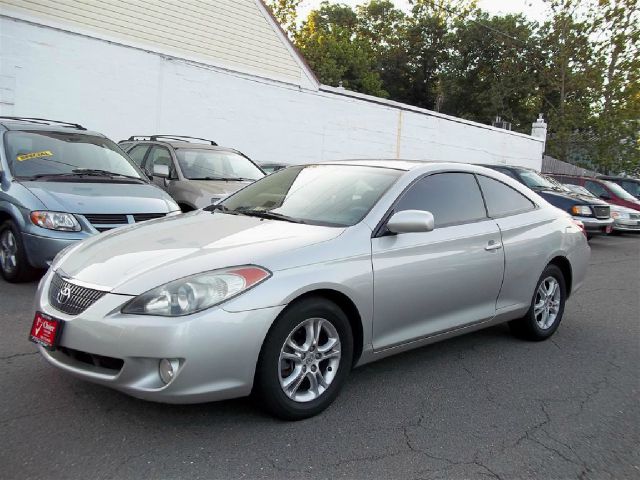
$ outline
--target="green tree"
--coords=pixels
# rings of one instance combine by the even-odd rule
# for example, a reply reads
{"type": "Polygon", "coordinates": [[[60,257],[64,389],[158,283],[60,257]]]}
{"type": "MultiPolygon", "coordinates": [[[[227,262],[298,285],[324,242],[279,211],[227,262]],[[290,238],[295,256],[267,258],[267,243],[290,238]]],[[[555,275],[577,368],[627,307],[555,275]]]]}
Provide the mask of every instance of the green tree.
{"type": "Polygon", "coordinates": [[[442,77],[442,112],[488,124],[497,116],[512,123],[513,130],[529,133],[532,122],[540,108],[538,89],[539,78],[535,60],[538,54],[538,46],[532,38],[537,25],[526,20],[522,15],[490,16],[485,12],[477,12],[472,18],[456,21],[454,32],[450,34],[448,41],[451,55],[442,77]]]}
{"type": "Polygon", "coordinates": [[[375,70],[375,59],[373,50],[370,43],[358,36],[358,25],[356,13],[349,6],[330,4],[326,1],[321,3],[320,8],[311,12],[296,35],[296,43],[320,81],[328,85],[337,86],[341,85],[348,89],[385,98],[388,94],[383,88],[379,73],[375,70]]]}
{"type": "Polygon", "coordinates": [[[303,0],[267,0],[266,4],[280,24],[285,32],[287,32],[290,37],[294,36],[297,30],[298,9],[303,0]]]}
{"type": "Polygon", "coordinates": [[[602,65],[590,37],[590,24],[586,19],[578,18],[576,13],[581,4],[576,0],[551,0],[552,18],[541,26],[538,33],[541,49],[537,63],[540,67],[540,95],[549,125],[547,149],[547,153],[562,160],[583,163],[589,161],[588,153],[592,146],[593,136],[593,109],[599,100],[598,86],[602,78],[602,65]]]}
{"type": "Polygon", "coordinates": [[[412,103],[408,88],[411,83],[411,73],[407,39],[408,17],[403,11],[395,7],[393,2],[389,0],[372,0],[367,3],[356,7],[357,18],[358,22],[357,35],[369,44],[374,56],[375,63],[374,68],[378,73],[385,89],[394,100],[412,103]]]}
{"type": "Polygon", "coordinates": [[[593,162],[606,172],[627,171],[640,173],[640,14],[638,0],[599,0],[592,8],[592,37],[598,39],[596,43],[596,51],[601,58],[604,69],[601,88],[601,101],[593,136],[595,145],[593,162]]]}

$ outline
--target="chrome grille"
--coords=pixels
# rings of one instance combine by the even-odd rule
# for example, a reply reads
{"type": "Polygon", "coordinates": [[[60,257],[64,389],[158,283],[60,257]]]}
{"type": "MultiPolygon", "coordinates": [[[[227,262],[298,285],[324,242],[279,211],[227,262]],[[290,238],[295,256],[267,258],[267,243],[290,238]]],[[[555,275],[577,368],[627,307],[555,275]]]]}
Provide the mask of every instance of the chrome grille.
{"type": "Polygon", "coordinates": [[[590,206],[593,210],[596,217],[601,219],[605,219],[610,217],[610,206],[594,205],[590,206]]]}
{"type": "Polygon", "coordinates": [[[85,219],[98,231],[102,232],[134,223],[141,222],[153,219],[164,217],[167,213],[138,213],[134,214],[84,214],[85,219]]]}
{"type": "Polygon", "coordinates": [[[93,225],[125,224],[129,223],[126,214],[84,214],[85,218],[93,225]]]}
{"type": "Polygon", "coordinates": [[[166,214],[162,213],[143,213],[141,214],[133,214],[134,221],[137,222],[141,222],[153,219],[164,217],[166,214]]]}
{"type": "Polygon", "coordinates": [[[53,307],[62,312],[71,315],[77,315],[83,312],[89,307],[106,294],[106,292],[79,286],[64,280],[61,276],[56,273],[52,279],[49,290],[49,302],[53,307]]]}

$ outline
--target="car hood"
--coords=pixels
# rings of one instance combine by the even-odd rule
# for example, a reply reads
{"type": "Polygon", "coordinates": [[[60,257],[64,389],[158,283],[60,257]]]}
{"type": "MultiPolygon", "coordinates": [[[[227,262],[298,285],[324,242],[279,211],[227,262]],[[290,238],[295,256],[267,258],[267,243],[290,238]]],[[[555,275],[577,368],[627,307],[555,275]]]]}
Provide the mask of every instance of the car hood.
{"type": "MultiPolygon", "coordinates": [[[[220,212],[196,211],[188,214],[164,218],[122,228],[89,238],[67,252],[53,267],[64,275],[88,284],[99,286],[116,293],[136,295],[173,280],[197,273],[233,266],[255,264],[274,270],[274,258],[291,257],[294,250],[330,240],[340,235],[345,229],[291,223],[246,216],[225,214],[220,212]]],[[[303,254],[300,261],[308,261],[303,254]]]]}
{"type": "Polygon", "coordinates": [[[35,182],[23,182],[22,185],[38,198],[44,205],[47,210],[81,214],[94,214],[98,213],[113,214],[155,213],[164,213],[178,209],[177,205],[167,194],[157,187],[149,184],[71,182],[35,182]]]}
{"type": "Polygon", "coordinates": [[[582,195],[574,193],[557,191],[555,190],[548,190],[535,190],[538,194],[547,199],[551,198],[552,199],[573,200],[582,204],[599,205],[608,205],[608,203],[600,199],[590,196],[582,195]]]}

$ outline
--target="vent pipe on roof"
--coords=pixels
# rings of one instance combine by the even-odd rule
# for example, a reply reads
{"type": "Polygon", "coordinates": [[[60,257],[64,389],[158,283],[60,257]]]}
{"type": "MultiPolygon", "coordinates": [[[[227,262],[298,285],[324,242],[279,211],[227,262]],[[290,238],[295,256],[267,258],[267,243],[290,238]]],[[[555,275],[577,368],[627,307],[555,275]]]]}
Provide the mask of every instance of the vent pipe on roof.
{"type": "Polygon", "coordinates": [[[538,118],[532,125],[532,129],[531,136],[541,139],[544,142],[543,147],[543,152],[544,154],[546,144],[547,132],[547,124],[543,118],[543,114],[541,112],[538,118]]]}

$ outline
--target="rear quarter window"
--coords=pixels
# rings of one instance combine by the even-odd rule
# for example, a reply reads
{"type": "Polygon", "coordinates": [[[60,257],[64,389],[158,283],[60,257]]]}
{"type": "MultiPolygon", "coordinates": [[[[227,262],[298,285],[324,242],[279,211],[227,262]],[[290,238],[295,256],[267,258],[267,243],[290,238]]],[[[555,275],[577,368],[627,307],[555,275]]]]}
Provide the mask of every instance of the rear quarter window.
{"type": "Polygon", "coordinates": [[[535,204],[525,196],[511,187],[497,180],[479,174],[477,177],[484,196],[488,212],[490,217],[501,217],[526,212],[535,209],[535,204]]]}

